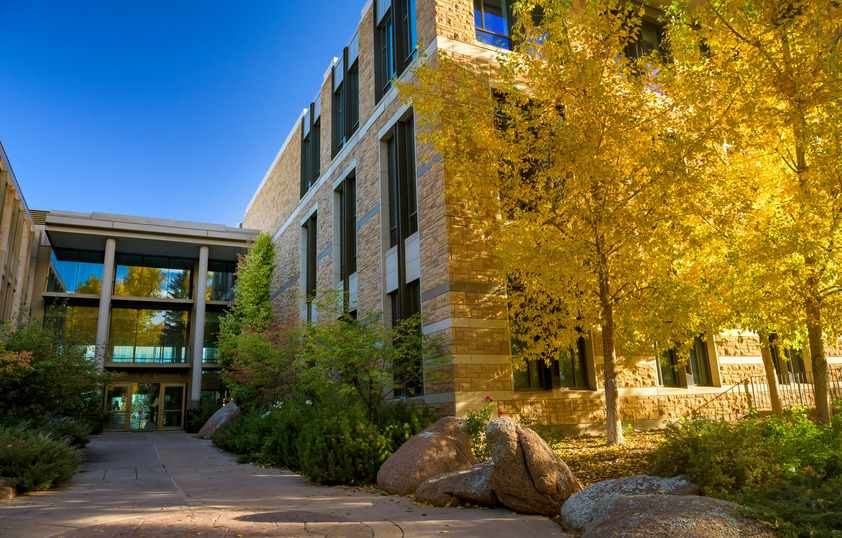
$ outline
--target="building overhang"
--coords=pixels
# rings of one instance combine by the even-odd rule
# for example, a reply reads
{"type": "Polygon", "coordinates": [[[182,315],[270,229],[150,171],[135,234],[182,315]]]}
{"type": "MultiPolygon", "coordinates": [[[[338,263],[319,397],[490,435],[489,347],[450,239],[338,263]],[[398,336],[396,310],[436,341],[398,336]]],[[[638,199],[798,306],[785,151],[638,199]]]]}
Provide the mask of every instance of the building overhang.
{"type": "Polygon", "coordinates": [[[84,213],[50,210],[46,216],[46,232],[52,248],[69,248],[86,250],[103,251],[108,237],[117,240],[117,251],[139,254],[191,258],[198,257],[200,246],[209,247],[209,259],[234,260],[257,238],[258,230],[228,227],[224,225],[101,213],[84,213]]]}

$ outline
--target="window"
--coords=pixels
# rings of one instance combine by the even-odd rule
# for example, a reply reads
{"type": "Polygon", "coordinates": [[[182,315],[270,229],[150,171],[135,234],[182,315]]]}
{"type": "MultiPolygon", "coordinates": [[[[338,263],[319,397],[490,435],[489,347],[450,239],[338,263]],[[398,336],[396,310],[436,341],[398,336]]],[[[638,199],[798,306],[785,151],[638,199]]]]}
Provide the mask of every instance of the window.
{"type": "Polygon", "coordinates": [[[698,335],[694,337],[692,346],[689,351],[689,358],[682,369],[679,358],[674,348],[667,349],[657,355],[659,385],[667,387],[677,387],[693,385],[713,386],[713,381],[711,369],[711,361],[704,335],[698,335]]]}
{"type": "MultiPolygon", "coordinates": [[[[391,307],[392,325],[396,326],[401,320],[408,319],[421,313],[421,304],[420,281],[416,280],[400,287],[389,295],[391,307]]],[[[403,398],[424,395],[423,378],[423,359],[420,348],[411,359],[412,363],[408,365],[398,365],[397,370],[402,373],[395,381],[397,387],[394,392],[395,398],[403,398]]],[[[420,324],[416,329],[421,330],[420,324]]]]}
{"type": "Polygon", "coordinates": [[[302,228],[302,240],[303,274],[304,292],[306,307],[306,312],[305,319],[308,321],[315,321],[315,306],[314,302],[317,286],[317,273],[316,269],[317,257],[317,217],[315,213],[306,221],[302,228]]]}
{"type": "Polygon", "coordinates": [[[116,265],[114,291],[114,296],[168,298],[187,299],[192,297],[192,278],[193,260],[189,259],[117,253],[116,258],[116,265]]]}
{"type": "Polygon", "coordinates": [[[341,184],[337,192],[337,196],[339,219],[338,225],[339,233],[339,275],[343,288],[347,295],[350,289],[350,276],[356,273],[357,267],[356,230],[356,193],[355,176],[351,173],[341,184]]]}
{"type": "Polygon", "coordinates": [[[94,359],[96,350],[96,337],[99,308],[94,306],[69,306],[65,303],[51,306],[46,313],[46,318],[50,326],[54,328],[58,334],[66,334],[75,342],[85,348],[85,358],[94,359]]]}
{"type": "Polygon", "coordinates": [[[190,317],[189,311],[122,308],[116,307],[111,310],[111,319],[108,344],[108,354],[110,362],[161,363],[187,363],[190,317]]]}
{"type": "Polygon", "coordinates": [[[51,261],[48,278],[47,287],[47,292],[90,294],[100,295],[102,285],[104,254],[100,252],[56,248],[51,251],[51,261]]]}
{"type": "Polygon", "coordinates": [[[509,2],[505,0],[474,0],[476,35],[477,41],[504,49],[511,50],[512,46],[511,33],[511,12],[509,2]]]}
{"type": "Polygon", "coordinates": [[[218,338],[220,326],[219,318],[220,312],[205,312],[203,340],[203,345],[202,362],[205,364],[213,364],[218,363],[218,338]]]}
{"type": "Polygon", "coordinates": [[[806,371],[802,353],[798,350],[788,347],[783,349],[776,343],[778,336],[773,332],[769,337],[770,344],[770,349],[775,369],[778,375],[779,382],[787,384],[794,382],[799,383],[806,383],[806,371]]]}
{"type": "Polygon", "coordinates": [[[301,165],[301,174],[300,197],[303,197],[315,183],[320,175],[320,141],[320,115],[321,103],[319,98],[311,104],[309,109],[305,114],[302,124],[301,165]]]}
{"type": "Polygon", "coordinates": [[[206,299],[216,301],[234,301],[234,286],[236,282],[236,268],[237,264],[233,262],[209,260],[208,265],[208,271],[206,287],[206,299]]]}
{"type": "MultiPolygon", "coordinates": [[[[579,337],[575,345],[561,351],[557,359],[553,359],[549,365],[543,360],[537,359],[527,361],[524,369],[513,369],[514,390],[549,390],[562,387],[566,388],[585,389],[590,388],[588,378],[587,340],[583,337],[579,337]]],[[[516,341],[512,342],[513,347],[516,351],[520,344],[516,341]]]]}
{"type": "Polygon", "coordinates": [[[390,247],[398,244],[417,231],[418,227],[416,180],[415,145],[413,121],[411,117],[408,121],[398,121],[392,131],[392,138],[387,141],[389,212],[389,228],[390,247]]]}
{"type": "Polygon", "coordinates": [[[415,57],[417,44],[415,5],[415,0],[376,0],[375,15],[375,49],[376,53],[375,72],[375,96],[378,101],[391,86],[391,81],[402,73],[410,64],[415,57]]]}
{"type": "Polygon", "coordinates": [[[356,35],[351,43],[343,51],[342,56],[333,69],[332,131],[332,157],[334,157],[359,126],[359,81],[358,52],[358,39],[356,35]]]}
{"type": "Polygon", "coordinates": [[[661,41],[662,30],[660,26],[647,20],[642,20],[637,36],[626,46],[626,56],[630,59],[636,59],[641,58],[659,49],[661,41]]]}

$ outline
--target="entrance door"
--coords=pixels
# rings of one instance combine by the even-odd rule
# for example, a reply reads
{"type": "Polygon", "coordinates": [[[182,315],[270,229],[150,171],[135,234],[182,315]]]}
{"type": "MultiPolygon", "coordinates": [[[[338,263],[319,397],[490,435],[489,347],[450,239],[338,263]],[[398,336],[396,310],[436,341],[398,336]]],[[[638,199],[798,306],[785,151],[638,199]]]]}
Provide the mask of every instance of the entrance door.
{"type": "Polygon", "coordinates": [[[126,385],[117,385],[108,387],[106,401],[106,410],[108,414],[108,421],[107,430],[118,430],[145,431],[160,429],[177,429],[182,427],[185,386],[181,384],[143,383],[133,383],[126,385]]]}

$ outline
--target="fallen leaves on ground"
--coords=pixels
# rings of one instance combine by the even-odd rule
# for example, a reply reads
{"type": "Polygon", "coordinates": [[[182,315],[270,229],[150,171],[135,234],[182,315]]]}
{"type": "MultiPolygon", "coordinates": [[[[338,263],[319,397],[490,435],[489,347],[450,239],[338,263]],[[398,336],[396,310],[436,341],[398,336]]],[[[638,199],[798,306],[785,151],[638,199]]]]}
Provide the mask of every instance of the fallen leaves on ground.
{"type": "Polygon", "coordinates": [[[646,431],[625,434],[625,445],[606,447],[606,436],[596,436],[566,437],[552,440],[551,446],[585,487],[600,481],[646,473],[650,455],[665,439],[662,431],[646,431]]]}

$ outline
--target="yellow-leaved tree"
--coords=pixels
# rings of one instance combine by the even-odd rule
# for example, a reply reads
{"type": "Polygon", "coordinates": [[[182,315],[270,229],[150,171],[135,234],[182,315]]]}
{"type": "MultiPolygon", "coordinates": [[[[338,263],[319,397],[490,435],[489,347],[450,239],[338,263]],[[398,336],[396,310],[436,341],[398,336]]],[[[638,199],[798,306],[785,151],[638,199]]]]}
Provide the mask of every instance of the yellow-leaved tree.
{"type": "MultiPolygon", "coordinates": [[[[442,158],[448,199],[481,226],[506,268],[511,331],[518,360],[553,360],[585,333],[598,334],[602,356],[608,444],[623,444],[618,386],[617,351],[654,343],[684,349],[703,328],[707,307],[697,285],[703,265],[693,263],[694,235],[705,206],[699,192],[701,179],[717,154],[704,140],[716,130],[728,104],[710,103],[692,109],[694,122],[687,122],[688,107],[677,86],[681,81],[675,65],[658,52],[661,31],[642,24],[644,7],[625,1],[588,1],[575,12],[569,1],[535,0],[516,3],[518,46],[510,53],[501,53],[493,65],[480,65],[457,54],[440,53],[415,70],[416,83],[399,85],[403,98],[414,105],[421,143],[430,143],[442,158]],[[537,28],[532,21],[537,9],[543,14],[537,28]]],[[[684,77],[703,76],[685,72],[684,77]]]]}
{"type": "Polygon", "coordinates": [[[691,10],[674,9],[686,32],[676,42],[676,51],[686,55],[676,61],[705,69],[716,84],[708,88],[707,99],[728,99],[731,103],[727,118],[731,128],[722,140],[726,148],[720,171],[723,189],[714,189],[719,213],[719,244],[727,254],[721,296],[731,303],[732,322],[759,333],[770,386],[775,385],[768,332],[777,331],[783,343],[809,346],[818,419],[825,423],[830,417],[825,341],[836,343],[842,332],[840,301],[842,290],[842,80],[842,3],[824,0],[707,1],[691,10]]]}

